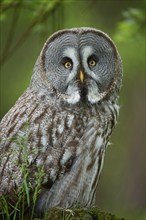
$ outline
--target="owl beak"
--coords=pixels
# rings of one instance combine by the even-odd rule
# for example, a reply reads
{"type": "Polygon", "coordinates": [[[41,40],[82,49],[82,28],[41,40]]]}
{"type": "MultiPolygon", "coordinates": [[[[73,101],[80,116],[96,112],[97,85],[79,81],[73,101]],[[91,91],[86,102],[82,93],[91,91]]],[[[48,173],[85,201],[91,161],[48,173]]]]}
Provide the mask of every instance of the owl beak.
{"type": "Polygon", "coordinates": [[[85,75],[84,77],[84,73],[81,69],[80,71],[79,73],[79,77],[82,83],[83,83],[84,79],[85,75]]]}

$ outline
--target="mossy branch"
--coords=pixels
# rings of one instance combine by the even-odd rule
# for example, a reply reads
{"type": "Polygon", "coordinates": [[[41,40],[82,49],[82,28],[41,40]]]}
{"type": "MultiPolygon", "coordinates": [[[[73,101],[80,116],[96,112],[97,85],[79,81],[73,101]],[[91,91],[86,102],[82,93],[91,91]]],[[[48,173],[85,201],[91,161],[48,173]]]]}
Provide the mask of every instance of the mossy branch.
{"type": "MultiPolygon", "coordinates": [[[[94,207],[95,208],[90,208],[86,209],[82,208],[76,209],[78,208],[72,209],[68,209],[52,208],[48,209],[47,213],[44,219],[42,220],[127,220],[124,218],[117,217],[113,214],[107,213],[99,210],[98,208],[94,207]]],[[[36,218],[35,220],[37,220],[36,218]]]]}

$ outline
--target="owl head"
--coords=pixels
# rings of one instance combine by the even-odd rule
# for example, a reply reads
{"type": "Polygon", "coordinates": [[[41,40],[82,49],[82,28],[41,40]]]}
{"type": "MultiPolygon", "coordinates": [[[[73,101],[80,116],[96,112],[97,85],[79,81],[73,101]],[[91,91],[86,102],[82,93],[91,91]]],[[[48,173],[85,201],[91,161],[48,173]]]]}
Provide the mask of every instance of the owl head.
{"type": "Polygon", "coordinates": [[[106,98],[107,99],[112,96],[113,98],[119,91],[121,83],[122,74],[122,70],[121,59],[119,54],[115,45],[108,35],[98,30],[91,28],[74,28],[72,29],[65,29],[57,32],[52,35],[46,42],[41,52],[34,69],[34,72],[30,86],[36,89],[36,90],[41,88],[49,92],[48,95],[52,94],[65,102],[69,104],[76,104],[82,102],[93,104],[98,102],[106,98]]]}

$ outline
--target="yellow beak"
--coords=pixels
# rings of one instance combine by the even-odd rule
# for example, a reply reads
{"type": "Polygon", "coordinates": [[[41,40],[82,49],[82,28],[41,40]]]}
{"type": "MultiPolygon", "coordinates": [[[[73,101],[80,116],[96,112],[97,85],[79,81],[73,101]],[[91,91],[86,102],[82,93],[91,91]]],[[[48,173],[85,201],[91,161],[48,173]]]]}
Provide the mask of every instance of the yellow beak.
{"type": "Polygon", "coordinates": [[[79,77],[82,83],[83,83],[84,79],[84,72],[80,70],[79,75],[79,77]]]}

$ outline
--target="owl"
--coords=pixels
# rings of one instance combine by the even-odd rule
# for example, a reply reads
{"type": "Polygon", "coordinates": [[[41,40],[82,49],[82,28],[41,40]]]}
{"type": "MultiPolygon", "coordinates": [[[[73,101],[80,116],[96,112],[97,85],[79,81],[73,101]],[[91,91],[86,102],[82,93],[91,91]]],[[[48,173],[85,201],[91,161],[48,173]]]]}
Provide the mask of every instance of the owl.
{"type": "Polygon", "coordinates": [[[6,197],[11,205],[18,204],[20,199],[20,195],[25,191],[25,196],[27,205],[32,207],[32,203],[35,202],[34,212],[39,216],[43,216],[48,208],[53,207],[69,208],[81,203],[82,207],[89,207],[94,204],[96,191],[103,164],[105,151],[107,147],[112,131],[115,126],[119,112],[118,99],[122,81],[122,64],[120,56],[114,43],[107,34],[99,30],[84,27],[61,30],[55,33],[46,41],[36,62],[29,86],[16,103],[3,118],[0,125],[1,144],[0,145],[0,198],[6,197]]]}

